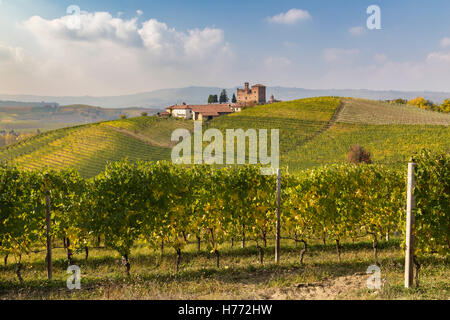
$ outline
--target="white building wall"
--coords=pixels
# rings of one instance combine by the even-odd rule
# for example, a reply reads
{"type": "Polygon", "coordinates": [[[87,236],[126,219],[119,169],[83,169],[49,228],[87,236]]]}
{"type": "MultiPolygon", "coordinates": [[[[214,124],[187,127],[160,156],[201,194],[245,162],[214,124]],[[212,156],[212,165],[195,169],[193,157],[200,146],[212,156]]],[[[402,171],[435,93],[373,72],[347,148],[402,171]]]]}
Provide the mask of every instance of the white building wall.
{"type": "Polygon", "coordinates": [[[172,114],[174,117],[178,117],[187,119],[191,119],[192,117],[192,110],[190,109],[174,109],[172,110],[172,114]]]}

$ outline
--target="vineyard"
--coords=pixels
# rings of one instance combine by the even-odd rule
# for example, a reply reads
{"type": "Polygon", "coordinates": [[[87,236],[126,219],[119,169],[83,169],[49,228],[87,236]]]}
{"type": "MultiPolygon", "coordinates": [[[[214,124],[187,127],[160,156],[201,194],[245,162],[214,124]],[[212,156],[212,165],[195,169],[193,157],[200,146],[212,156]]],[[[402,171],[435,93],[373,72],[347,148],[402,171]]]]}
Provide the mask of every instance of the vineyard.
{"type": "Polygon", "coordinates": [[[132,121],[124,120],[105,122],[51,131],[9,146],[0,150],[0,159],[13,162],[18,166],[25,169],[32,169],[45,167],[57,169],[70,168],[76,168],[83,177],[92,177],[102,171],[108,161],[117,161],[127,157],[131,160],[140,160],[153,161],[170,159],[170,134],[168,139],[159,138],[158,134],[153,136],[153,140],[136,137],[132,126],[126,126],[130,123],[137,126],[144,124],[156,131],[160,130],[163,126],[167,127],[166,131],[185,126],[182,121],[165,121],[161,127],[161,119],[153,117],[143,117],[132,121]],[[120,131],[120,128],[131,130],[120,131]]]}
{"type": "Polygon", "coordinates": [[[397,104],[395,105],[389,103],[353,98],[342,99],[343,105],[343,109],[338,118],[338,122],[349,123],[382,124],[411,125],[437,125],[450,126],[450,114],[435,112],[424,109],[420,109],[414,106],[397,104]]]}
{"type": "MultiPolygon", "coordinates": [[[[365,147],[371,154],[374,164],[382,164],[398,169],[404,167],[410,155],[423,148],[446,151],[450,149],[450,115],[417,108],[413,106],[388,104],[381,102],[348,98],[327,97],[304,99],[259,106],[245,109],[241,112],[219,117],[203,125],[204,130],[215,128],[220,129],[225,136],[226,129],[280,129],[280,155],[281,165],[291,173],[299,173],[305,169],[310,169],[327,164],[341,164],[346,162],[350,146],[357,144],[365,147]]],[[[110,121],[50,131],[0,149],[0,161],[7,161],[23,169],[60,168],[76,168],[82,177],[90,178],[102,172],[108,161],[117,161],[127,157],[133,161],[139,160],[154,161],[170,159],[170,151],[174,144],[171,140],[171,133],[178,128],[193,130],[192,121],[172,119],[162,119],[155,116],[110,121]]]]}
{"type": "MultiPolygon", "coordinates": [[[[403,237],[405,225],[406,173],[378,165],[333,165],[305,171],[297,175],[283,174],[282,189],[281,223],[283,244],[293,243],[297,248],[285,246],[281,266],[276,266],[269,259],[269,250],[274,236],[276,208],[276,177],[260,175],[260,168],[253,166],[215,169],[207,166],[182,167],[163,162],[154,163],[121,161],[109,165],[104,172],[91,179],[84,179],[74,170],[54,171],[50,170],[26,171],[4,166],[0,170],[1,205],[0,250],[6,266],[1,269],[6,274],[14,270],[19,284],[12,279],[0,280],[0,294],[7,294],[19,285],[26,286],[31,290],[36,286],[50,286],[35,278],[45,278],[41,262],[40,273],[27,274],[34,264],[30,262],[24,267],[22,260],[45,249],[46,213],[51,212],[51,237],[54,243],[64,243],[65,258],[59,257],[54,267],[65,268],[75,262],[75,256],[82,254],[88,262],[90,249],[98,250],[100,243],[112,254],[123,259],[123,281],[142,283],[134,272],[135,264],[156,269],[146,276],[163,286],[165,282],[185,277],[191,280],[213,277],[219,282],[221,272],[227,273],[230,266],[250,252],[255,252],[260,270],[253,266],[245,270],[274,275],[288,271],[299,276],[305,270],[314,270],[317,266],[317,249],[319,245],[327,250],[325,265],[329,264],[330,248],[335,248],[335,270],[354,269],[342,255],[344,251],[371,243],[372,257],[355,258],[358,266],[371,263],[395,269],[396,259],[380,257],[384,249],[390,253],[399,243],[394,234],[403,237]],[[210,256],[209,270],[202,266],[192,266],[187,275],[182,267],[187,263],[191,266],[195,256],[206,257],[210,256]],[[157,273],[167,252],[174,258],[171,273],[157,273]],[[148,260],[145,256],[133,254],[145,250],[161,253],[148,260]],[[289,257],[289,264],[282,264],[285,257],[289,257]],[[388,241],[382,240],[388,235],[394,238],[388,241]],[[239,244],[244,250],[233,249],[239,244]],[[192,246],[196,247],[196,253],[192,253],[192,246]]],[[[416,216],[416,262],[421,274],[428,275],[430,264],[447,266],[450,251],[450,158],[448,154],[423,151],[415,156],[417,185],[415,192],[417,205],[416,216]]],[[[449,271],[447,267],[442,270],[444,281],[435,283],[444,295],[449,294],[445,276],[449,271]]],[[[87,284],[100,283],[87,275],[87,284]]],[[[401,256],[401,248],[394,249],[401,256]]]]}

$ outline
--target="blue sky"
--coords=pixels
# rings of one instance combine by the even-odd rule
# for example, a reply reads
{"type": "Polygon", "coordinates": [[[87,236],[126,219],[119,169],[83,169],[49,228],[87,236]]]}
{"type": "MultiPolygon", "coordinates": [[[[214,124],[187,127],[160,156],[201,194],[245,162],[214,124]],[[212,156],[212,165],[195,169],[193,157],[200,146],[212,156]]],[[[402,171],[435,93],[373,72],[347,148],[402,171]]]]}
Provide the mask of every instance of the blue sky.
{"type": "Polygon", "coordinates": [[[263,83],[268,85],[313,88],[351,88],[450,91],[450,5],[450,1],[442,0],[420,1],[311,0],[307,1],[274,0],[220,1],[204,0],[100,1],[0,0],[0,94],[101,95],[124,94],[166,88],[194,85],[231,87],[246,81],[263,83]],[[366,8],[371,5],[378,5],[381,10],[381,30],[368,30],[366,8]],[[78,29],[68,28],[68,19],[73,19],[65,11],[72,4],[82,9],[78,29]]]}

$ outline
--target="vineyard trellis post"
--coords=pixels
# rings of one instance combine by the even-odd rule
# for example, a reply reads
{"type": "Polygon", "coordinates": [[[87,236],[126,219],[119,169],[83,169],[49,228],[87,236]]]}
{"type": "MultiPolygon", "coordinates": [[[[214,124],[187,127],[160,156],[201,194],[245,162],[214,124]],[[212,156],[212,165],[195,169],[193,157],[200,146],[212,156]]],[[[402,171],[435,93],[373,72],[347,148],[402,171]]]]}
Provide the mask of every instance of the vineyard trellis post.
{"type": "Polygon", "coordinates": [[[46,229],[47,251],[47,266],[48,280],[52,280],[52,253],[51,232],[51,216],[50,197],[49,192],[47,189],[45,193],[46,207],[46,229]]]}
{"type": "Polygon", "coordinates": [[[407,206],[406,229],[405,235],[406,233],[405,272],[405,288],[410,288],[413,283],[414,247],[414,222],[415,218],[414,216],[415,200],[413,192],[414,192],[415,183],[414,170],[417,165],[413,162],[408,165],[407,192],[407,206]]]}
{"type": "Polygon", "coordinates": [[[277,169],[277,210],[276,231],[276,235],[275,252],[275,262],[278,263],[280,262],[280,249],[281,227],[280,223],[281,217],[281,209],[280,211],[281,205],[281,169],[277,169]]]}

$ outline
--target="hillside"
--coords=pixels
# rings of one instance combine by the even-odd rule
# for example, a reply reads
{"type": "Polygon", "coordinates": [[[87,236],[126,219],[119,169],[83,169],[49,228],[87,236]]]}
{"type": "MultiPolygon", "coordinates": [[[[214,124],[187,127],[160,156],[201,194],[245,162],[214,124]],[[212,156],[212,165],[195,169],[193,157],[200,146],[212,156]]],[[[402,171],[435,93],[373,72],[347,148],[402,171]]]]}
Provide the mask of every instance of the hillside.
{"type": "MultiPolygon", "coordinates": [[[[360,99],[328,97],[297,100],[248,108],[239,113],[220,117],[208,123],[203,129],[218,128],[223,132],[227,129],[280,129],[280,151],[281,165],[289,167],[290,172],[331,163],[346,162],[349,148],[354,144],[360,144],[370,152],[375,163],[381,163],[396,167],[403,166],[413,153],[423,147],[450,150],[450,115],[423,110],[408,106],[401,106],[360,99]]],[[[172,119],[161,119],[153,116],[103,122],[50,131],[0,150],[0,161],[5,160],[15,163],[21,167],[32,168],[47,166],[55,168],[72,166],[80,170],[83,176],[90,177],[102,171],[107,162],[127,157],[133,160],[141,159],[153,161],[165,159],[169,160],[173,144],[170,140],[171,133],[178,128],[192,129],[193,125],[192,121],[172,119]]]]}
{"type": "Polygon", "coordinates": [[[415,108],[411,106],[395,105],[369,100],[346,98],[342,99],[334,98],[310,98],[247,109],[242,112],[225,117],[218,118],[210,123],[208,127],[217,127],[223,131],[227,128],[280,128],[280,157],[282,166],[288,166],[292,172],[326,164],[346,162],[349,149],[351,145],[356,144],[363,145],[372,155],[374,162],[398,167],[405,163],[413,153],[424,147],[434,149],[439,148],[450,149],[450,115],[415,108]]]}
{"type": "Polygon", "coordinates": [[[117,119],[124,114],[130,117],[137,117],[143,112],[153,113],[151,110],[138,108],[116,109],[108,109],[87,105],[70,105],[66,106],[48,105],[31,105],[24,103],[22,105],[12,104],[10,106],[4,105],[0,105],[0,130],[11,130],[23,132],[34,131],[37,129],[44,131],[67,127],[76,125],[117,119]]]}
{"type": "Polygon", "coordinates": [[[193,125],[189,121],[166,119],[160,119],[156,117],[140,117],[129,120],[121,120],[97,123],[68,128],[47,132],[4,148],[0,149],[0,161],[10,161],[24,168],[31,169],[46,166],[52,168],[62,168],[73,167],[79,170],[84,177],[92,177],[103,170],[108,161],[116,161],[126,157],[132,160],[141,160],[154,161],[170,159],[170,133],[166,136],[160,133],[171,132],[177,128],[184,127],[189,127],[193,125]],[[152,132],[159,132],[152,136],[152,132]]]}

